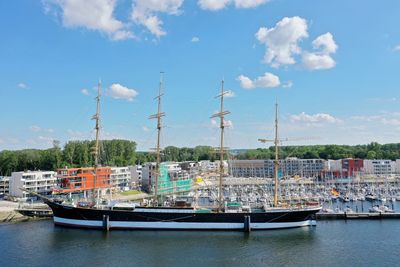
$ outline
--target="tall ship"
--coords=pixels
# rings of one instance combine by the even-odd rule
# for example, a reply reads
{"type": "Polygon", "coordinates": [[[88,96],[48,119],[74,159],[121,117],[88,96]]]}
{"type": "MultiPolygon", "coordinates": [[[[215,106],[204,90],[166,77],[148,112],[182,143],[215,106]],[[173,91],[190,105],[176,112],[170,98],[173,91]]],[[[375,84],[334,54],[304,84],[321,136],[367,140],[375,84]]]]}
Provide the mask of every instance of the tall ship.
{"type": "MultiPolygon", "coordinates": [[[[101,229],[105,230],[116,229],[134,229],[183,230],[230,230],[243,231],[291,228],[315,225],[315,214],[322,209],[318,203],[311,204],[299,203],[294,206],[280,205],[278,197],[279,176],[278,139],[278,115],[276,111],[275,128],[275,161],[274,184],[274,202],[272,207],[266,206],[258,209],[237,205],[230,205],[224,195],[224,168],[223,164],[225,151],[224,142],[225,116],[230,113],[224,109],[224,96],[229,92],[224,90],[224,81],[221,82],[221,93],[217,96],[220,100],[220,110],[211,118],[219,118],[220,136],[219,157],[219,174],[217,194],[213,207],[205,208],[199,208],[195,206],[179,205],[162,206],[161,195],[159,188],[161,158],[160,137],[162,126],[162,118],[165,114],[161,109],[161,101],[163,94],[163,79],[161,75],[159,87],[159,93],[156,98],[158,103],[157,113],[149,117],[157,120],[157,145],[156,150],[157,158],[155,172],[155,185],[151,201],[145,206],[109,204],[105,205],[100,203],[99,190],[93,189],[91,193],[93,203],[84,207],[55,199],[39,196],[52,210],[55,225],[71,227],[101,229]]],[[[99,167],[98,156],[99,152],[100,106],[101,87],[99,83],[97,101],[97,112],[93,118],[96,122],[95,128],[96,132],[94,177],[96,178],[99,167]]],[[[261,139],[264,143],[267,140],[261,139]]]]}

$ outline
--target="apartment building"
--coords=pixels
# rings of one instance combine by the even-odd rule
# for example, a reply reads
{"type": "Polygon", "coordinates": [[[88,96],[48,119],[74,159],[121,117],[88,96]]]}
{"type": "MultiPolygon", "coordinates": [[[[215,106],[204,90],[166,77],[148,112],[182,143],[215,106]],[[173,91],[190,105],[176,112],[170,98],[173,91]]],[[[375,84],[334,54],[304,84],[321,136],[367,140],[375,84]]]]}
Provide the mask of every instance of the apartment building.
{"type": "Polygon", "coordinates": [[[125,191],[129,190],[131,186],[131,172],[129,168],[130,167],[111,167],[111,175],[110,173],[111,185],[112,187],[120,190],[125,191]]]}
{"type": "Polygon", "coordinates": [[[4,194],[9,194],[9,185],[10,177],[2,176],[0,176],[0,194],[6,195],[4,194]]]}
{"type": "MultiPolygon", "coordinates": [[[[321,176],[324,170],[325,165],[325,161],[321,159],[308,159],[288,158],[283,160],[279,160],[279,176],[291,176],[312,177],[316,177],[321,176]]],[[[274,160],[233,160],[229,162],[229,172],[232,176],[237,177],[273,177],[275,168],[274,160]]]]}
{"type": "Polygon", "coordinates": [[[52,171],[27,171],[25,172],[13,172],[10,178],[9,183],[9,192],[11,196],[21,198],[32,197],[32,195],[23,190],[31,191],[43,195],[48,195],[52,193],[52,191],[56,184],[56,172],[52,171]]]}
{"type": "Polygon", "coordinates": [[[386,160],[381,159],[383,160],[364,160],[364,170],[363,170],[366,175],[374,175],[379,177],[382,176],[390,176],[395,174],[396,172],[396,161],[386,160]]]}

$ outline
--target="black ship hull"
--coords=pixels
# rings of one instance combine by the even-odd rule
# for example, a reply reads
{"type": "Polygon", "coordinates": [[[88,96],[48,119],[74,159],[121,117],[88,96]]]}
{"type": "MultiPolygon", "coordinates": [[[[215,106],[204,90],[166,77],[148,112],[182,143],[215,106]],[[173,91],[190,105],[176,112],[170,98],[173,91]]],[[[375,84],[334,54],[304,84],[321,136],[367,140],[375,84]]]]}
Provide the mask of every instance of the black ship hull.
{"type": "Polygon", "coordinates": [[[260,230],[290,228],[315,225],[314,215],[320,210],[320,207],[290,210],[286,209],[278,209],[264,212],[244,213],[231,213],[201,212],[191,209],[163,208],[136,208],[130,211],[102,209],[70,207],[55,203],[50,200],[45,200],[46,204],[48,204],[53,211],[54,224],[71,227],[101,229],[148,229],[171,230],[260,230]]]}

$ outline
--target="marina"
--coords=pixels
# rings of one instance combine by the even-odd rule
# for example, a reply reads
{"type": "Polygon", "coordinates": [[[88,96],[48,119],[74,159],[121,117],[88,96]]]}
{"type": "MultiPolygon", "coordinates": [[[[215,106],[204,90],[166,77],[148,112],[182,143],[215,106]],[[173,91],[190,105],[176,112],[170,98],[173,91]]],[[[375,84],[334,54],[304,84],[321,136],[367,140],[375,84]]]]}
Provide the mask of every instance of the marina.
{"type": "MultiPolygon", "coordinates": [[[[400,210],[400,202],[396,197],[399,193],[398,180],[377,179],[369,182],[353,182],[349,179],[334,182],[330,181],[326,182],[320,182],[306,179],[301,181],[287,180],[281,182],[280,190],[287,198],[281,198],[280,201],[288,201],[292,203],[299,203],[299,198],[303,201],[318,201],[322,203],[322,210],[315,216],[318,221],[322,220],[385,219],[398,219],[400,210]],[[387,192],[387,200],[371,199],[365,198],[373,192],[380,196],[387,192]],[[346,199],[345,195],[351,195],[351,198],[346,199]]],[[[273,201],[272,194],[274,186],[271,180],[256,178],[234,178],[224,177],[224,201],[239,202],[243,205],[256,210],[273,201]]],[[[207,183],[203,182],[198,184],[188,192],[183,192],[173,195],[169,194],[163,196],[164,202],[163,206],[169,206],[171,202],[182,194],[187,196],[191,199],[197,208],[209,208],[213,206],[213,201],[214,197],[217,193],[215,183],[217,183],[216,179],[210,178],[207,183]]],[[[16,211],[28,217],[45,218],[51,218],[52,214],[51,210],[42,205],[33,205],[25,204],[17,208],[16,211]]],[[[143,194],[138,194],[130,197],[125,197],[119,201],[126,203],[139,203],[148,199],[152,199],[153,195],[143,194]]]]}

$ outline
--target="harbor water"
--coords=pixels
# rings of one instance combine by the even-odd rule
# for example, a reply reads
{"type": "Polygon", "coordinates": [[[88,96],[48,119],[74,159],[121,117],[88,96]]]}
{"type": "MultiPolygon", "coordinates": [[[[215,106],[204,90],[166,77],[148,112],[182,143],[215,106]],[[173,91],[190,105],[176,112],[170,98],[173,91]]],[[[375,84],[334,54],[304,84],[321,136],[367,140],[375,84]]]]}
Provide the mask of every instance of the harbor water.
{"type": "Polygon", "coordinates": [[[117,231],[105,232],[94,230],[71,229],[54,226],[52,221],[41,221],[0,225],[1,250],[0,266],[166,266],[397,266],[400,261],[400,220],[319,221],[317,226],[292,229],[252,232],[248,234],[241,232],[192,232],[162,231],[117,231]]]}

